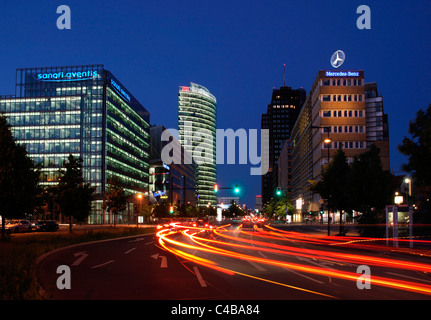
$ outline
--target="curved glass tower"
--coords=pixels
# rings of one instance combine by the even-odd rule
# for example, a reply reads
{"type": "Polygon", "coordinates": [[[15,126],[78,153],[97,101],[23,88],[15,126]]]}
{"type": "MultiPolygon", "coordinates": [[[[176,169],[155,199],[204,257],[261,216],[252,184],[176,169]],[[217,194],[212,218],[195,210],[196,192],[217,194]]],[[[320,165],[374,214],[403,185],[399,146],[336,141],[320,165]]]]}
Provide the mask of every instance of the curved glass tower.
{"type": "Polygon", "coordinates": [[[178,105],[179,139],[185,150],[191,154],[197,165],[196,180],[196,188],[197,202],[199,206],[216,205],[217,201],[217,197],[214,191],[214,186],[217,182],[216,161],[216,98],[204,87],[195,83],[191,83],[189,87],[183,86],[179,86],[178,105]]]}

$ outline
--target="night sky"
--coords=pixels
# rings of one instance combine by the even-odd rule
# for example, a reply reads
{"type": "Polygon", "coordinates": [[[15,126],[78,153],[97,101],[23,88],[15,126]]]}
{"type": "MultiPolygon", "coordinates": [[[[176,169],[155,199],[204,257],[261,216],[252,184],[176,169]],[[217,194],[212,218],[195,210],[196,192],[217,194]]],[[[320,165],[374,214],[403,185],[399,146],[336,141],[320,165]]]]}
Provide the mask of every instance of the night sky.
{"type": "MultiPolygon", "coordinates": [[[[151,113],[151,124],[161,124],[168,128],[178,128],[178,87],[193,82],[206,86],[218,99],[217,127],[221,129],[260,129],[260,119],[270,101],[273,87],[283,86],[282,65],[286,63],[286,85],[296,88],[302,87],[308,92],[319,70],[332,68],[329,62],[332,53],[339,49],[346,53],[346,60],[341,70],[364,69],[366,82],[376,82],[384,100],[384,108],[389,117],[391,163],[394,173],[399,174],[401,164],[407,160],[397,150],[397,146],[408,133],[408,124],[420,109],[426,109],[431,102],[430,90],[431,54],[431,1],[288,1],[234,1],[188,1],[123,1],[10,1],[2,0],[0,4],[0,94],[15,94],[15,68],[91,64],[104,64],[151,113]],[[371,30],[360,30],[356,27],[357,7],[364,4],[371,8],[371,30]],[[71,10],[71,30],[59,30],[56,25],[58,5],[67,4],[71,10]]],[[[253,208],[256,194],[260,194],[260,176],[249,176],[249,165],[218,165],[218,184],[223,187],[238,184],[242,187],[241,199],[253,208]]],[[[229,195],[228,191],[220,191],[220,195],[229,195]]]]}

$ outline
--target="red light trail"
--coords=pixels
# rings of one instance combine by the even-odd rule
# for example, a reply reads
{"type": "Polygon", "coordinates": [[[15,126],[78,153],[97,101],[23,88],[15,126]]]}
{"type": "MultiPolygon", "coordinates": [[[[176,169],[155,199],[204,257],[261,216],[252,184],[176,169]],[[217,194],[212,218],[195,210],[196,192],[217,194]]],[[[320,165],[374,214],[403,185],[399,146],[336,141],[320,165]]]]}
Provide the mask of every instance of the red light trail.
{"type": "MultiPolygon", "coordinates": [[[[431,265],[392,258],[383,258],[375,255],[355,254],[331,250],[329,246],[335,244],[346,244],[359,239],[354,237],[317,237],[295,232],[285,231],[266,226],[269,231],[255,228],[255,231],[245,231],[240,228],[228,230],[226,226],[221,226],[213,229],[192,227],[176,224],[175,230],[161,229],[157,234],[160,246],[164,249],[184,259],[226,274],[232,275],[236,274],[262,281],[331,298],[336,298],[331,295],[291,285],[291,284],[272,280],[267,277],[259,276],[233,269],[234,264],[226,260],[217,259],[217,255],[242,261],[246,260],[274,267],[278,267],[306,273],[356,282],[360,275],[358,273],[319,266],[318,261],[338,263],[342,265],[349,264],[365,265],[377,267],[428,273],[431,273],[431,265]],[[299,257],[311,261],[313,265],[302,263],[294,263],[283,260],[290,257],[299,257]],[[263,253],[279,255],[280,259],[273,259],[266,257],[263,253]],[[318,249],[305,248],[303,245],[310,244],[319,245],[318,249]],[[200,235],[211,231],[211,237],[200,235]],[[261,252],[262,257],[256,256],[256,252],[261,252]],[[273,243],[275,239],[279,243],[273,243]]],[[[370,280],[372,285],[431,295],[431,285],[421,282],[400,280],[390,277],[381,277],[373,275],[370,280]]],[[[359,246],[358,242],[354,242],[355,248],[359,246]]]]}

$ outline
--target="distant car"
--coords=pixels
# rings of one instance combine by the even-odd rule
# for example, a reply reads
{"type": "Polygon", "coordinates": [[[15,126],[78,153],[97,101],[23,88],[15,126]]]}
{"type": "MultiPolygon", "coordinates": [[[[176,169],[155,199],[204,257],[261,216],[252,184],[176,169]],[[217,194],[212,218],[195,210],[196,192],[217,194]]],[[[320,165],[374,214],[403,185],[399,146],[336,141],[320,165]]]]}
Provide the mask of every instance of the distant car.
{"type": "Polygon", "coordinates": [[[11,220],[5,224],[5,227],[6,231],[11,232],[16,232],[14,233],[23,232],[31,232],[33,228],[32,229],[32,224],[27,220],[11,220]]]}
{"type": "Polygon", "coordinates": [[[39,220],[34,225],[37,231],[58,231],[59,229],[59,225],[56,221],[52,220],[39,220]]]}

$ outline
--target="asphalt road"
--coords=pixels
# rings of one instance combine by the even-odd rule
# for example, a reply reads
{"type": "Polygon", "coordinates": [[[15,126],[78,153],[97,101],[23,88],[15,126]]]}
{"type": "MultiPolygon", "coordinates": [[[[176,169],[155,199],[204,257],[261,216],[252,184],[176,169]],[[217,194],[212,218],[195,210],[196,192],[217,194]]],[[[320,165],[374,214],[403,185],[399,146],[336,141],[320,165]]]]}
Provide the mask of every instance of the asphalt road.
{"type": "Polygon", "coordinates": [[[370,242],[353,240],[349,237],[328,238],[316,227],[309,227],[303,232],[277,230],[266,228],[245,228],[235,225],[213,230],[200,229],[187,226],[160,230],[159,238],[154,234],[79,245],[52,252],[38,262],[37,277],[46,296],[55,300],[210,300],[348,300],[391,299],[414,300],[431,298],[431,261],[429,257],[395,253],[389,248],[370,242]],[[56,282],[63,275],[57,272],[57,268],[62,265],[70,268],[70,289],[59,289],[56,282]],[[359,266],[369,267],[370,274],[366,278],[359,266]],[[362,290],[358,286],[358,278],[362,286],[362,290]],[[370,287],[363,286],[368,283],[370,287]]]}

